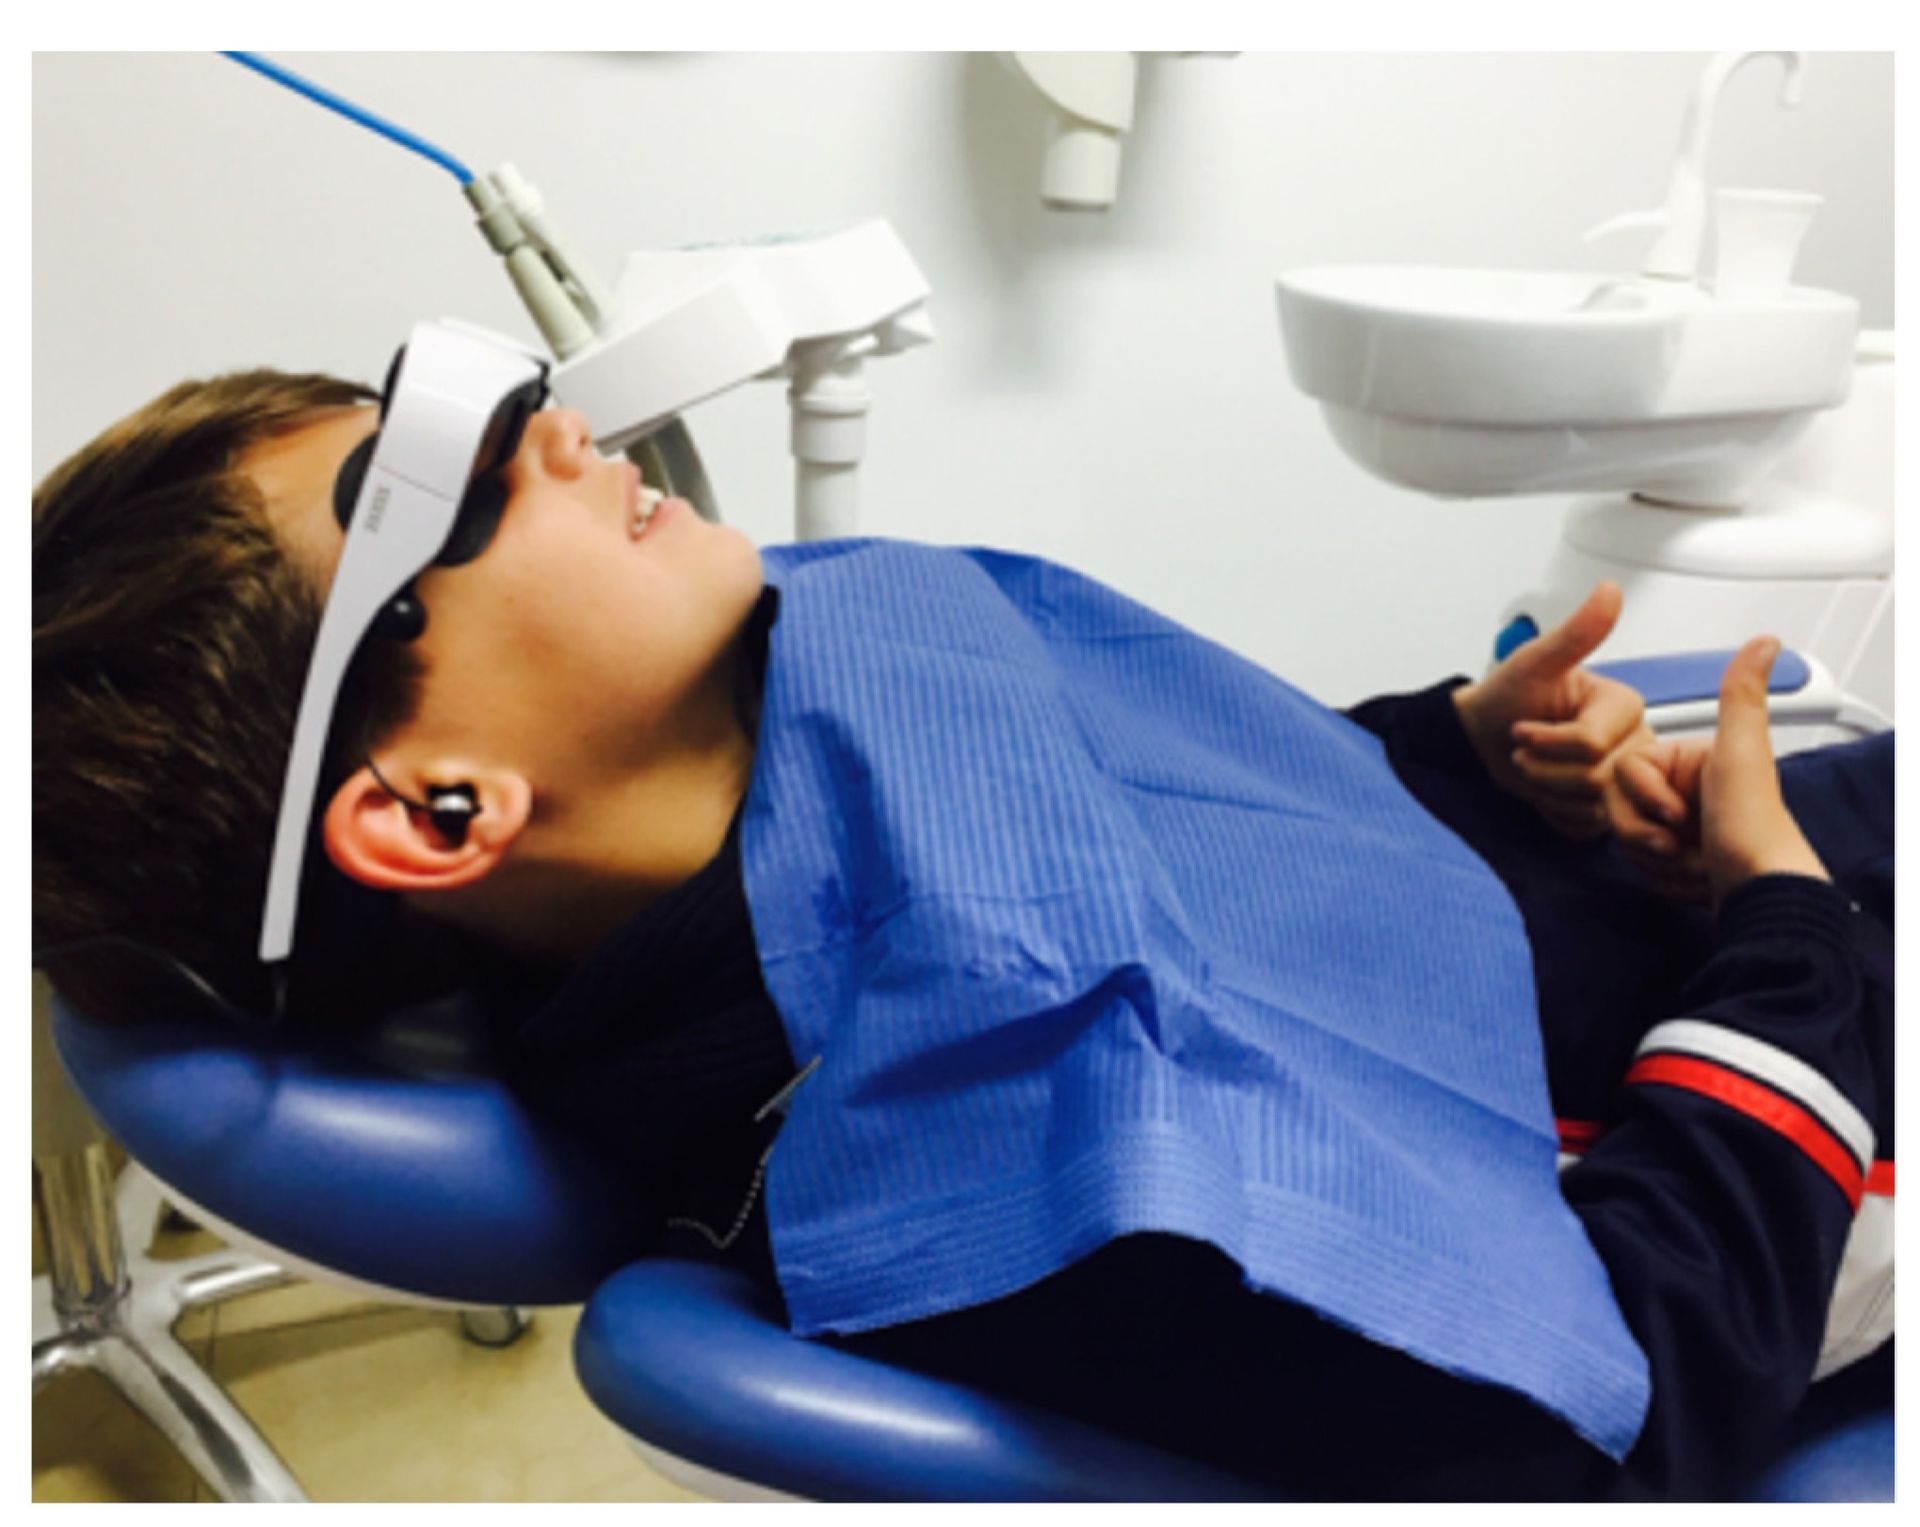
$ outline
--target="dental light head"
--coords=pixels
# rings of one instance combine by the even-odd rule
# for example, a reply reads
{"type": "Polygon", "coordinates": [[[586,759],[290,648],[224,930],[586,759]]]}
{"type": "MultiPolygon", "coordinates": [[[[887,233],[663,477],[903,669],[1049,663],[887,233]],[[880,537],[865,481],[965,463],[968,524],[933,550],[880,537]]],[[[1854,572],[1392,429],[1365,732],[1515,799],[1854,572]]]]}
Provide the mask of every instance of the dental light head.
{"type": "Polygon", "coordinates": [[[803,374],[816,357],[830,361],[896,353],[932,341],[927,280],[888,221],[874,218],[833,231],[766,237],[749,242],[629,253],[613,293],[606,331],[556,367],[551,381],[556,397],[591,420],[597,446],[604,452],[625,449],[689,407],[755,378],[803,374]]]}
{"type": "Polygon", "coordinates": [[[303,690],[283,787],[259,948],[260,959],[271,964],[285,958],[292,949],[298,895],[324,751],[344,678],[359,646],[371,631],[402,640],[418,635],[427,618],[412,589],[415,578],[432,565],[456,565],[478,555],[493,535],[507,498],[502,472],[515,454],[526,420],[546,399],[547,363],[504,339],[452,324],[417,324],[389,371],[376,433],[349,455],[335,485],[335,510],[346,530],[345,544],[328,596],[303,690]]]}

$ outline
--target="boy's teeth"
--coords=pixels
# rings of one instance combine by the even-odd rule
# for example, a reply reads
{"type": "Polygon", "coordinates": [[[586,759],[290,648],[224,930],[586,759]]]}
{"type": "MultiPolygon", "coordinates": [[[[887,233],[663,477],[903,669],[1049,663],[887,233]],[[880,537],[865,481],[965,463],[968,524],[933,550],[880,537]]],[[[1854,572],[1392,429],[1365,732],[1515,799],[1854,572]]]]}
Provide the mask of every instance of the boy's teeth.
{"type": "Polygon", "coordinates": [[[661,492],[643,487],[638,495],[640,500],[630,524],[630,538],[638,539],[650,521],[665,495],[661,492]]]}

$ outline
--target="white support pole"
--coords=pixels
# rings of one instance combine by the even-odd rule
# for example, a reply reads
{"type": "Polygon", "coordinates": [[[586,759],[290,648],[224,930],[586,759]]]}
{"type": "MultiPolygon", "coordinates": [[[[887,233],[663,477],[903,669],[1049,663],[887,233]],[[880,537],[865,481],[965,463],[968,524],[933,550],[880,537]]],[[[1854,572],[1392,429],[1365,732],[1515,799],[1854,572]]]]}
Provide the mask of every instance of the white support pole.
{"type": "Polygon", "coordinates": [[[866,419],[872,396],[865,374],[865,355],[873,346],[872,336],[862,335],[851,345],[843,338],[795,346],[789,400],[792,412],[791,443],[796,462],[795,495],[795,536],[802,542],[857,534],[859,515],[857,470],[864,450],[866,419]]]}

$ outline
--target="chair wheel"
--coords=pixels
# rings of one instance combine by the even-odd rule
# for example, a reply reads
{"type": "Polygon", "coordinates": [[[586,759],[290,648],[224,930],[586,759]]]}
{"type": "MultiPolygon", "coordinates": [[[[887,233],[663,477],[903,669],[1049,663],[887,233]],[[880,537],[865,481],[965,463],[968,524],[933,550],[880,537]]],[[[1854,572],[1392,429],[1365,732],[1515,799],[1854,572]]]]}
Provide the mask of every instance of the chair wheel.
{"type": "Polygon", "coordinates": [[[531,1325],[530,1317],[518,1307],[500,1307],[461,1311],[460,1322],[463,1333],[468,1340],[483,1346],[498,1348],[510,1345],[520,1338],[531,1325]]]}

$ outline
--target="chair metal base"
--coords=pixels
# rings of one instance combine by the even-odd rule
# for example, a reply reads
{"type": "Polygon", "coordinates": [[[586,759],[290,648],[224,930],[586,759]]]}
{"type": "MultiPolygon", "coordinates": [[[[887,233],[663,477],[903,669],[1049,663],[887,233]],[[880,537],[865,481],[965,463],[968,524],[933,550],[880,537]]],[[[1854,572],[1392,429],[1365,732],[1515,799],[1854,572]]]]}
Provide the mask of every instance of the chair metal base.
{"type": "MultiPolygon", "coordinates": [[[[88,1368],[104,1376],[173,1445],[220,1500],[232,1502],[303,1502],[308,1498],[274,1449],[177,1338],[172,1327],[191,1309],[284,1285],[297,1276],[266,1257],[230,1248],[183,1260],[157,1261],[147,1250],[163,1204],[160,1189],[138,1165],[130,1165],[115,1184],[104,1146],[97,1143],[76,1154],[35,1160],[35,1190],[48,1245],[50,1273],[34,1280],[33,1388],[64,1372],[88,1368]]],[[[522,1310],[463,1310],[461,1327],[471,1341],[498,1348],[518,1339],[530,1323],[522,1310]]]]}
{"type": "Polygon", "coordinates": [[[249,1420],[171,1332],[189,1309],[285,1284],[286,1271],[249,1253],[222,1251],[174,1262],[155,1261],[146,1252],[159,1208],[158,1192],[137,1168],[124,1172],[116,1194],[104,1146],[97,1143],[74,1155],[36,1160],[35,1184],[53,1270],[34,1282],[33,1388],[60,1373],[86,1367],[103,1375],[169,1441],[222,1501],[301,1502],[307,1498],[284,1463],[249,1420]]]}

